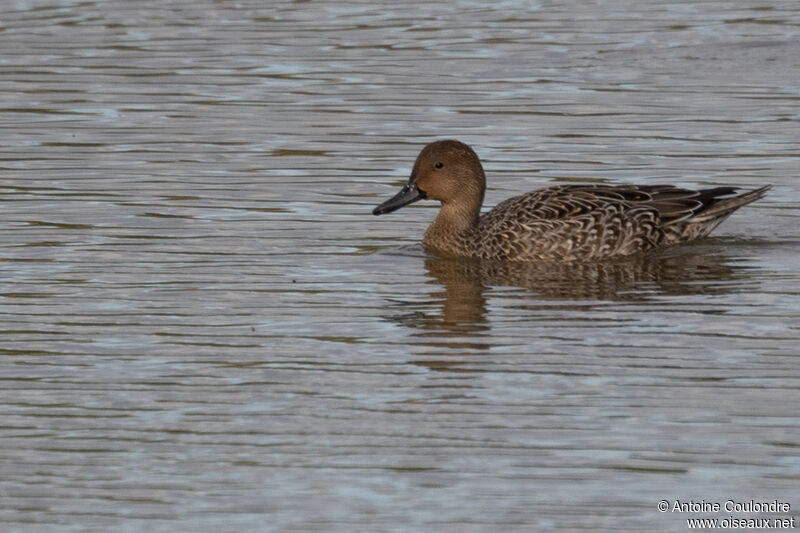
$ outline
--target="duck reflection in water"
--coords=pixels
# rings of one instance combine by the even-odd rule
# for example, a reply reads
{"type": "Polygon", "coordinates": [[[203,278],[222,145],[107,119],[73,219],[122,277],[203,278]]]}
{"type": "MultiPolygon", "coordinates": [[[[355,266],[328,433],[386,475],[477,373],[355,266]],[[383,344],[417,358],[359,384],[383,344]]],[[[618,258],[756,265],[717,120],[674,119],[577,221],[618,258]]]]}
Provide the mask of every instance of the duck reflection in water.
{"type": "Polygon", "coordinates": [[[493,291],[505,298],[519,299],[516,308],[535,310],[556,307],[562,311],[587,310],[602,301],[644,302],[659,296],[670,295],[723,294],[736,292],[751,284],[747,266],[735,265],[737,257],[721,252],[714,242],[724,239],[708,239],[704,244],[648,254],[641,254],[615,261],[563,263],[512,262],[426,256],[425,268],[433,283],[443,288],[431,294],[441,301],[441,313],[413,313],[394,318],[406,325],[424,330],[431,336],[459,339],[462,346],[466,337],[477,338],[490,327],[488,320],[487,298],[493,291]],[[498,292],[503,286],[510,289],[498,292]]]}

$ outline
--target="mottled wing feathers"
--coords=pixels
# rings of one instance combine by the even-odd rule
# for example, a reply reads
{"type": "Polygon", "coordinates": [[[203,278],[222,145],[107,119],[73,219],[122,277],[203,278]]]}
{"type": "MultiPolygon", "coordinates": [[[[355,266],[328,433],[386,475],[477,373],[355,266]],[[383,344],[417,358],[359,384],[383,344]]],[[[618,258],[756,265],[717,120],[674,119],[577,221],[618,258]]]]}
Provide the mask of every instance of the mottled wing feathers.
{"type": "Polygon", "coordinates": [[[638,186],[568,185],[551,187],[508,199],[481,217],[476,228],[464,237],[466,247],[479,251],[481,256],[509,259],[601,259],[613,256],[627,255],[663,244],[671,244],[691,239],[709,232],[735,209],[763,195],[766,190],[730,198],[719,198],[736,193],[736,188],[724,187],[697,191],[662,185],[638,186]],[[702,217],[705,212],[713,216],[702,217]]]}
{"type": "Polygon", "coordinates": [[[475,242],[467,243],[467,247],[480,250],[483,257],[500,257],[508,259],[538,258],[544,260],[552,258],[575,259],[600,259],[616,255],[625,255],[656,246],[659,236],[659,212],[644,203],[652,198],[648,193],[610,187],[574,186],[562,186],[544,189],[509,199],[481,217],[477,227],[467,238],[475,242]]]}

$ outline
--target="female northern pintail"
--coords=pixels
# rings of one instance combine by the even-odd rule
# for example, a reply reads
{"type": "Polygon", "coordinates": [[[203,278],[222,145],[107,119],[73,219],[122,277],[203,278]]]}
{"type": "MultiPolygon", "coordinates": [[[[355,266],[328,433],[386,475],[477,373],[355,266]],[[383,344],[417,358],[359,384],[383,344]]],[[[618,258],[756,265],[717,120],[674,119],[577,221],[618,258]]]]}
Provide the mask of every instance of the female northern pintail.
{"type": "Polygon", "coordinates": [[[442,140],[426,145],[417,158],[407,184],[397,194],[374,209],[373,215],[385,214],[423,198],[441,201],[441,211],[425,233],[423,242],[427,249],[442,255],[520,261],[540,260],[548,261],[596,260],[625,256],[642,251],[691,241],[705,236],[737,209],[762,197],[770,185],[738,195],[735,187],[720,187],[696,191],[665,185],[565,185],[549,187],[507,199],[485,214],[480,215],[485,189],[485,176],[479,158],[469,146],[456,140],[442,140]]]}

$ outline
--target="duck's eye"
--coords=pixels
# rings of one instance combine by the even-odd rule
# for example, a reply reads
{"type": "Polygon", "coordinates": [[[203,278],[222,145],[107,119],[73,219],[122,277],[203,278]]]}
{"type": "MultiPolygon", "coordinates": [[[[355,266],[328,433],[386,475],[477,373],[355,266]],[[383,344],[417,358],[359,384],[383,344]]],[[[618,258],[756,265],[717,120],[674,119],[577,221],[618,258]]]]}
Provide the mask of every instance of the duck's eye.
{"type": "Polygon", "coordinates": [[[438,162],[434,165],[436,169],[440,169],[443,168],[443,164],[442,162],[438,162]]]}

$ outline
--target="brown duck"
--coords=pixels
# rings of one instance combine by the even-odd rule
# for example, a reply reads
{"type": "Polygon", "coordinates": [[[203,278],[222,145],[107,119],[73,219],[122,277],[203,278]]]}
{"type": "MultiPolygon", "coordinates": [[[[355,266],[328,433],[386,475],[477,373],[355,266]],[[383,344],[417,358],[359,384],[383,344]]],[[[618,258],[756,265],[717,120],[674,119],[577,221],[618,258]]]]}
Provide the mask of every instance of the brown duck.
{"type": "Polygon", "coordinates": [[[737,209],[762,197],[770,187],[769,185],[737,195],[735,187],[719,187],[694,191],[667,185],[564,185],[548,187],[505,200],[484,215],[479,214],[485,193],[485,175],[479,158],[469,146],[456,140],[442,140],[426,145],[417,158],[407,184],[397,194],[374,209],[373,215],[388,213],[421,199],[441,201],[440,213],[426,231],[423,240],[426,249],[440,255],[519,261],[554,261],[599,260],[630,255],[642,251],[688,242],[706,236],[737,209]]]}

